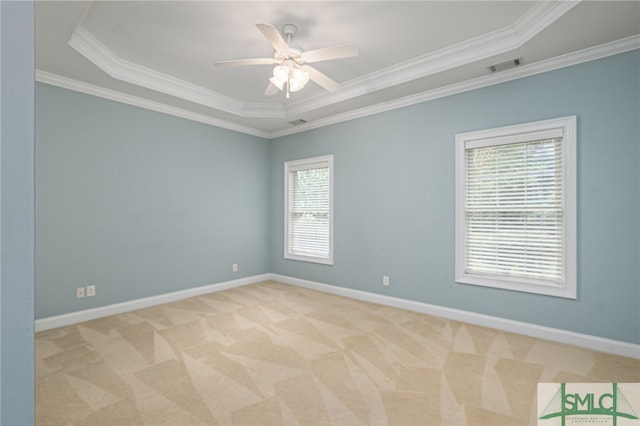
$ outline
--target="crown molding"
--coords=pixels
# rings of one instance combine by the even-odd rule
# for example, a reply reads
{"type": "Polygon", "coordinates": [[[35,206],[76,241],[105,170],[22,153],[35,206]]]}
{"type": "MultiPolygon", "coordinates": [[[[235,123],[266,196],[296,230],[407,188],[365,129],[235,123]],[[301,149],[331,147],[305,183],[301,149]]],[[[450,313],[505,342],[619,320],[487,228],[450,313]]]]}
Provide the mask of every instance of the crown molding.
{"type": "Polygon", "coordinates": [[[218,119],[122,93],[39,70],[36,70],[36,81],[95,96],[179,117],[267,139],[272,139],[344,122],[456,94],[563,68],[598,59],[635,50],[640,49],[640,34],[630,37],[579,51],[494,74],[488,75],[413,95],[313,121],[280,131],[268,132],[218,119]]]}
{"type": "Polygon", "coordinates": [[[498,84],[599,59],[618,54],[640,49],[640,35],[635,35],[627,38],[541,61],[498,73],[492,74],[397,99],[395,100],[381,103],[299,125],[294,128],[269,133],[271,139],[298,133],[314,129],[344,122],[445,97],[498,84]]]}
{"type": "Polygon", "coordinates": [[[255,136],[266,139],[270,139],[270,133],[218,119],[161,103],[130,95],[91,84],[68,78],[40,70],[36,70],[35,75],[35,81],[90,95],[137,107],[162,113],[234,131],[255,136]]]}
{"type": "Polygon", "coordinates": [[[115,79],[216,109],[239,116],[248,117],[285,118],[285,112],[281,105],[275,104],[246,104],[234,98],[226,96],[199,86],[167,75],[120,58],[97,39],[87,30],[79,24],[67,44],[110,76],[115,79]]]}
{"type": "Polygon", "coordinates": [[[287,115],[298,116],[310,111],[326,106],[441,72],[517,49],[561,17],[578,4],[579,1],[543,1],[537,3],[512,25],[412,59],[366,75],[343,84],[342,89],[332,94],[320,93],[302,100],[292,102],[287,110],[287,115]]]}
{"type": "Polygon", "coordinates": [[[444,71],[516,49],[546,28],[578,4],[579,1],[539,1],[512,25],[369,74],[343,84],[342,89],[334,93],[321,92],[299,101],[292,102],[287,108],[278,103],[245,103],[238,100],[122,59],[104,45],[82,26],[83,20],[77,26],[68,43],[71,47],[113,78],[159,92],[242,117],[263,118],[285,118],[295,116],[333,104],[444,71]]]}
{"type": "Polygon", "coordinates": [[[281,104],[273,103],[247,103],[243,105],[241,114],[243,117],[260,118],[285,118],[287,116],[283,107],[281,104]]]}
{"type": "Polygon", "coordinates": [[[513,30],[517,39],[515,42],[517,47],[519,47],[545,29],[577,5],[584,0],[554,0],[552,1],[539,1],[513,24],[513,30]]]}

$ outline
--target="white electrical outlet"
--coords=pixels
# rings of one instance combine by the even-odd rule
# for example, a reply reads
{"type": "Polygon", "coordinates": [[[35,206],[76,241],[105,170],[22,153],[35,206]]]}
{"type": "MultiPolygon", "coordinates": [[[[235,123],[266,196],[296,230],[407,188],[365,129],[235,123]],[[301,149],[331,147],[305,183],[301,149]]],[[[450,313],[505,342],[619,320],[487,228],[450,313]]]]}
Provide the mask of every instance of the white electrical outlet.
{"type": "Polygon", "coordinates": [[[236,263],[235,262],[232,266],[232,272],[237,272],[238,270],[238,264],[236,263]]]}
{"type": "Polygon", "coordinates": [[[86,295],[87,297],[91,297],[95,296],[96,292],[96,286],[94,285],[90,285],[86,287],[86,295]]]}
{"type": "Polygon", "coordinates": [[[85,296],[85,288],[83,287],[80,287],[76,288],[76,297],[77,299],[84,298],[85,296]]]}
{"type": "Polygon", "coordinates": [[[383,276],[383,285],[385,286],[389,286],[390,284],[389,277],[387,276],[383,276]]]}

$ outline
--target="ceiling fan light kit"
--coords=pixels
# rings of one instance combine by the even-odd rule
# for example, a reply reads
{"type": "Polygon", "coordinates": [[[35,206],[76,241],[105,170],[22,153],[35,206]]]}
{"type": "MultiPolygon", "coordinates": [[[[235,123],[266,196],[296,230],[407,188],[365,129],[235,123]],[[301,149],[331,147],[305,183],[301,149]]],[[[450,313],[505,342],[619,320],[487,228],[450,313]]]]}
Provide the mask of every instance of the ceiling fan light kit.
{"type": "Polygon", "coordinates": [[[270,78],[270,82],[280,90],[286,90],[286,97],[289,98],[291,92],[295,92],[301,90],[306,85],[310,78],[309,73],[302,69],[291,59],[285,60],[283,65],[277,65],[273,71],[273,77],[270,78]]]}
{"type": "Polygon", "coordinates": [[[288,99],[291,92],[296,92],[304,88],[310,79],[328,91],[333,92],[339,89],[339,84],[323,73],[304,63],[309,63],[358,56],[358,49],[352,45],[346,45],[317,49],[304,52],[289,46],[297,31],[297,26],[290,24],[283,25],[281,34],[276,27],[270,24],[256,24],[258,28],[271,44],[275,51],[273,58],[256,58],[216,62],[215,66],[220,67],[265,64],[276,64],[273,70],[273,74],[264,93],[269,96],[274,95],[284,90],[288,99]]]}

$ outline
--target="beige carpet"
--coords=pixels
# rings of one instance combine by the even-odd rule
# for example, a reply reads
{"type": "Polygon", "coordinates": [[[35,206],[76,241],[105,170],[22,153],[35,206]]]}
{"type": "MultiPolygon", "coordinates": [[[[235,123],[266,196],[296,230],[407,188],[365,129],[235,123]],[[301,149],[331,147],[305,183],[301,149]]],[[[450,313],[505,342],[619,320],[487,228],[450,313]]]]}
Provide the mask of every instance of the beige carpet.
{"type": "Polygon", "coordinates": [[[331,425],[513,425],[536,424],[536,387],[538,382],[640,382],[640,361],[634,360],[354,300],[272,282],[265,282],[36,334],[36,425],[331,425]]]}

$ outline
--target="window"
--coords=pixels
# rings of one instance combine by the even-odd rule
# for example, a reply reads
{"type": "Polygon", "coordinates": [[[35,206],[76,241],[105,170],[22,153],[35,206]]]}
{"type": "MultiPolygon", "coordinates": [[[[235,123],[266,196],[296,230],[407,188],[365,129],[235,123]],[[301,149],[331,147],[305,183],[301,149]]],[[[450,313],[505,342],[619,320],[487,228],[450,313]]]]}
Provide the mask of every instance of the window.
{"type": "Polygon", "coordinates": [[[285,162],[285,249],[284,258],[333,265],[333,176],[333,155],[285,162]]]}
{"type": "Polygon", "coordinates": [[[568,117],[456,135],[456,282],[570,298],[576,298],[576,186],[575,180],[576,146],[576,116],[568,117]]]}

